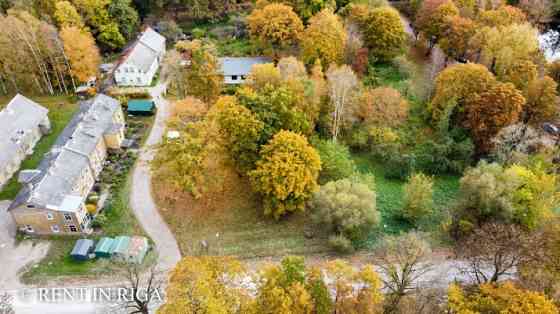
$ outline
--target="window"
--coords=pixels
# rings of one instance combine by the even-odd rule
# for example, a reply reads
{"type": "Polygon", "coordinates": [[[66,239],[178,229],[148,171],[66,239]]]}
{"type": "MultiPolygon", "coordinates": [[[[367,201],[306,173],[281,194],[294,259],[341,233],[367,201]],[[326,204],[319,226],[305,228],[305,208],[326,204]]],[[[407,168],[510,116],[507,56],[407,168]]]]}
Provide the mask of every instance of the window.
{"type": "Polygon", "coordinates": [[[247,79],[246,78],[246,76],[242,75],[241,78],[243,80],[247,79]]]}
{"type": "Polygon", "coordinates": [[[49,220],[53,220],[54,219],[54,215],[52,213],[48,212],[47,215],[47,219],[49,220]]]}
{"type": "Polygon", "coordinates": [[[59,233],[60,231],[60,229],[58,225],[52,225],[51,228],[52,232],[55,233],[59,233]]]}
{"type": "Polygon", "coordinates": [[[236,81],[238,77],[236,76],[238,75],[232,75],[231,78],[232,81],[236,81]]]}
{"type": "Polygon", "coordinates": [[[137,77],[137,82],[140,83],[141,83],[141,78],[139,77],[137,77]]]}
{"type": "Polygon", "coordinates": [[[35,208],[35,206],[31,204],[29,204],[28,203],[27,208],[35,208]]]}
{"type": "Polygon", "coordinates": [[[25,228],[27,232],[32,233],[34,232],[34,230],[32,226],[30,225],[26,225],[25,228]]]}
{"type": "Polygon", "coordinates": [[[70,232],[77,232],[77,229],[75,225],[69,225],[69,228],[70,232]]]}
{"type": "Polygon", "coordinates": [[[72,215],[70,214],[64,214],[64,217],[66,221],[72,221],[72,215]]]}

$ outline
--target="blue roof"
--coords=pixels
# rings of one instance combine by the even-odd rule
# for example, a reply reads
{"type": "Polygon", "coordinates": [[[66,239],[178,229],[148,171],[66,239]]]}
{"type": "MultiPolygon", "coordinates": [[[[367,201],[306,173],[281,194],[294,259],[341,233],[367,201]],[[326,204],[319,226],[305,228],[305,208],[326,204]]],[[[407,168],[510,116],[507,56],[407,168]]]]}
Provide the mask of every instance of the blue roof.
{"type": "Polygon", "coordinates": [[[132,112],[150,112],[154,109],[154,104],[152,100],[144,99],[135,99],[133,100],[129,100],[128,103],[128,107],[127,111],[132,112]]]}
{"type": "Polygon", "coordinates": [[[260,64],[271,63],[273,59],[266,57],[225,57],[219,59],[220,64],[223,75],[227,76],[236,75],[247,75],[251,70],[252,66],[256,64],[260,64]]]}

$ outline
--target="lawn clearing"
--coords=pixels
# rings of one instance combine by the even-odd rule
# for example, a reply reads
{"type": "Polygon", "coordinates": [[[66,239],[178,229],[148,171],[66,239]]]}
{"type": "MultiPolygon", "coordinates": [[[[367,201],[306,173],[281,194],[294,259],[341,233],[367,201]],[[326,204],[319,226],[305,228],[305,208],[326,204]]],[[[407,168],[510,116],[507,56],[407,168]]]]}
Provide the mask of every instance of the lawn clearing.
{"type": "MultiPolygon", "coordinates": [[[[69,96],[43,96],[39,97],[30,97],[32,100],[49,109],[48,115],[51,122],[51,132],[47,135],[42,137],[35,147],[32,155],[28,156],[21,164],[20,169],[35,169],[42,159],[44,154],[49,151],[51,147],[55,142],[58,136],[70,120],[78,108],[78,105],[74,98],[69,96]]],[[[0,193],[0,200],[13,200],[21,188],[21,184],[17,182],[18,171],[13,176],[4,186],[0,193]]],[[[4,96],[0,96],[0,109],[10,101],[12,97],[4,96]]]]}

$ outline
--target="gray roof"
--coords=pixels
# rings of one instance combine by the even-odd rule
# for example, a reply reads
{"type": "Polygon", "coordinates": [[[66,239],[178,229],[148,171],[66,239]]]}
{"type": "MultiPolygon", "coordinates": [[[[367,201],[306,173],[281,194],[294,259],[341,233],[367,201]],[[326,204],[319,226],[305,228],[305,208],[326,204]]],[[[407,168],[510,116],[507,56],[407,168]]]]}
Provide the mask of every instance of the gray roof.
{"type": "Polygon", "coordinates": [[[22,95],[18,94],[10,101],[4,110],[0,111],[0,167],[13,161],[16,155],[21,148],[22,142],[18,140],[23,137],[25,133],[37,128],[40,124],[48,115],[48,110],[22,95]]]}
{"type": "Polygon", "coordinates": [[[224,76],[239,75],[245,75],[249,74],[251,70],[253,65],[260,64],[271,63],[272,59],[265,57],[238,57],[240,58],[232,57],[225,57],[219,59],[221,70],[224,76]]]}
{"type": "Polygon", "coordinates": [[[92,250],[94,246],[94,241],[89,239],[79,239],[75,244],[70,254],[72,256],[87,257],[88,255],[92,250]]]}
{"type": "Polygon", "coordinates": [[[160,53],[164,52],[165,48],[165,38],[150,28],[147,28],[127,53],[123,63],[135,65],[138,68],[144,72],[148,71],[160,53]]]}
{"type": "Polygon", "coordinates": [[[78,192],[72,190],[76,182],[80,179],[83,169],[90,166],[89,156],[104,133],[111,129],[114,125],[112,118],[114,112],[120,108],[120,104],[117,100],[99,93],[95,98],[81,103],[80,108],[58,138],[49,153],[45,155],[38,168],[42,173],[33,178],[31,183],[22,189],[10,207],[12,209],[24,203],[28,202],[55,209],[59,208],[68,196],[79,196],[85,199],[86,195],[82,195],[78,192]]]}

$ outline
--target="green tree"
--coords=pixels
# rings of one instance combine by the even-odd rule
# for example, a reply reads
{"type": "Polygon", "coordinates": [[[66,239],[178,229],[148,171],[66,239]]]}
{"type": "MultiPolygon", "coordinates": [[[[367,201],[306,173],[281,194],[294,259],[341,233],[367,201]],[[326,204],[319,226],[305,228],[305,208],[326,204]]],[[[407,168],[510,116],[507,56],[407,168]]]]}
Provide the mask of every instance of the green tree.
{"type": "Polygon", "coordinates": [[[317,180],[321,166],[320,156],[308,143],[304,136],[288,131],[279,131],[261,150],[261,158],[256,164],[256,169],[248,173],[254,190],[260,193],[264,199],[265,214],[270,215],[277,219],[290,212],[305,210],[305,203],[312,195],[318,187],[317,180]]]}
{"type": "Polygon", "coordinates": [[[139,25],[139,18],[138,13],[132,4],[132,0],[112,0],[110,5],[108,7],[108,13],[110,17],[118,23],[120,33],[124,36],[125,39],[129,40],[133,38],[139,25]]]}
{"type": "Polygon", "coordinates": [[[337,64],[342,61],[347,38],[345,29],[339,17],[330,10],[326,9],[314,15],[309,21],[309,24],[303,34],[301,42],[301,52],[303,60],[307,64],[313,64],[315,60],[320,59],[321,63],[327,67],[331,64],[337,64]]]}
{"type": "Polygon", "coordinates": [[[350,177],[356,172],[356,166],[347,147],[339,143],[328,140],[317,140],[313,143],[320,156],[322,164],[322,168],[320,173],[319,182],[320,184],[324,184],[330,181],[334,181],[350,177]]]}
{"type": "Polygon", "coordinates": [[[103,45],[111,49],[115,49],[123,47],[125,45],[126,41],[120,32],[118,24],[114,23],[103,25],[99,28],[99,33],[97,37],[98,42],[103,45]]]}
{"type": "Polygon", "coordinates": [[[372,191],[368,185],[355,178],[349,178],[336,181],[332,181],[322,186],[319,191],[314,194],[311,204],[313,210],[313,219],[315,223],[328,228],[334,233],[339,236],[343,236],[354,242],[364,239],[380,222],[380,216],[376,208],[376,198],[375,191],[372,191]]]}
{"type": "Polygon", "coordinates": [[[253,168],[255,163],[258,158],[258,151],[261,133],[263,129],[263,123],[247,108],[238,104],[235,97],[229,96],[223,96],[217,101],[212,110],[213,118],[217,121],[220,136],[225,140],[225,149],[230,155],[235,162],[239,171],[244,173],[253,168]]]}
{"type": "Polygon", "coordinates": [[[417,223],[422,219],[432,214],[434,206],[433,195],[433,185],[434,181],[432,177],[424,175],[420,172],[409,177],[407,182],[404,187],[404,198],[401,216],[413,223],[417,223]]]}
{"type": "Polygon", "coordinates": [[[365,21],[365,25],[363,30],[364,34],[364,43],[369,48],[372,55],[381,60],[389,60],[403,53],[407,38],[406,33],[398,12],[390,7],[380,7],[371,10],[365,21]]]}

